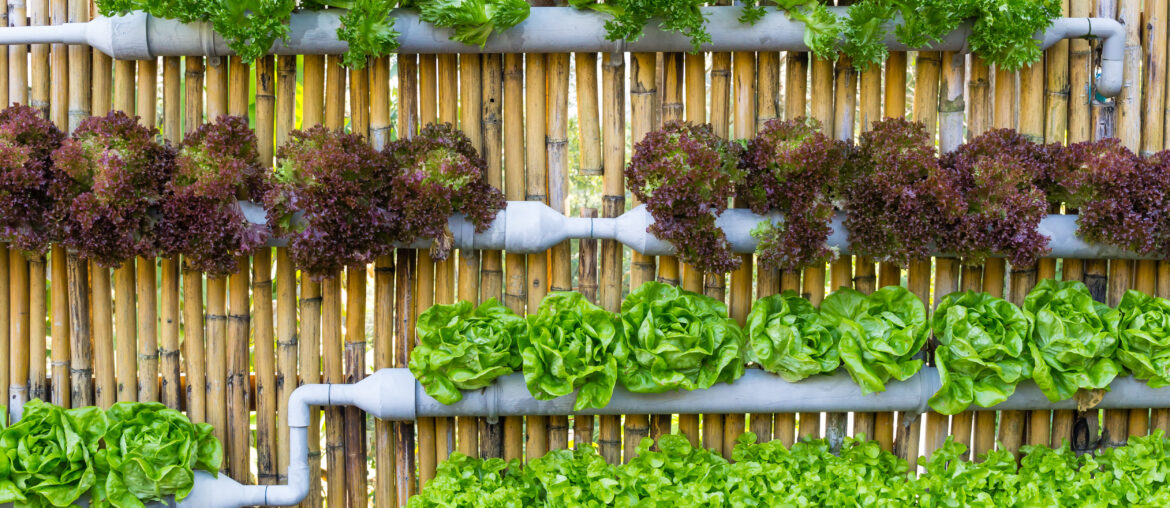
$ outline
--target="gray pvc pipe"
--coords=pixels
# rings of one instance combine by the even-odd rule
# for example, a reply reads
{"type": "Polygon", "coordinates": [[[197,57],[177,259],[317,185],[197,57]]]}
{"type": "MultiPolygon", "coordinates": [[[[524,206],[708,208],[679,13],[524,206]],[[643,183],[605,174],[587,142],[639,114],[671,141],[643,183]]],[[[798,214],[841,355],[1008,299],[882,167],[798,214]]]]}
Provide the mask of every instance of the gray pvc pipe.
{"type": "MultiPolygon", "coordinates": [[[[645,27],[643,36],[636,41],[606,41],[604,24],[610,16],[593,11],[564,7],[532,7],[529,18],[507,31],[490,36],[483,49],[450,40],[451,31],[422,22],[415,11],[394,8],[388,15],[395,19],[395,29],[401,32],[399,53],[550,53],[573,52],[685,52],[693,49],[688,37],[659,29],[654,20],[645,27]]],[[[231,53],[225,41],[206,23],[186,24],[137,12],[125,16],[96,18],[89,23],[0,28],[0,44],[64,43],[90,45],[118,59],[145,59],[161,56],[223,56],[231,53]]],[[[803,23],[791,20],[786,14],[772,9],[753,26],[740,23],[741,6],[701,7],[713,41],[700,47],[704,51],[759,51],[806,50],[803,23]]],[[[1112,98],[1121,91],[1125,32],[1116,20],[1105,18],[1057,18],[1049,28],[1035,36],[1042,49],[1062,39],[1088,37],[1105,39],[1102,49],[1102,73],[1097,80],[1097,92],[1112,98]]],[[[294,13],[289,20],[289,41],[275,43],[271,51],[276,54],[342,54],[349,46],[336,36],[343,10],[330,10],[294,13]]],[[[892,50],[927,49],[937,51],[965,51],[971,24],[965,24],[928,48],[909,48],[895,40],[892,28],[902,21],[891,21],[885,43],[892,50]]],[[[829,7],[839,15],[845,15],[845,7],[829,7]]]]}
{"type": "MultiPolygon", "coordinates": [[[[573,411],[574,397],[569,396],[548,400],[537,400],[531,396],[520,373],[503,376],[487,388],[463,392],[463,399],[455,404],[445,405],[429,397],[406,368],[383,369],[355,385],[332,385],[347,392],[343,403],[355,405],[378,418],[396,421],[410,421],[423,417],[470,416],[492,418],[504,416],[590,414],[670,413],[689,414],[711,413],[864,412],[905,411],[915,415],[927,410],[929,398],[941,388],[938,373],[933,367],[926,367],[906,381],[890,381],[885,392],[865,395],[844,370],[830,375],[814,376],[793,384],[759,369],[748,369],[744,376],[732,383],[720,383],[706,390],[680,391],[655,394],[632,393],[620,386],[616,386],[609,404],[604,408],[573,411]]],[[[1145,383],[1128,376],[1116,378],[1097,407],[1105,409],[1170,408],[1170,390],[1151,388],[1145,383]]],[[[970,410],[1076,409],[1076,400],[1049,402],[1032,381],[1024,381],[1007,401],[992,408],[971,406],[970,410]]]]}

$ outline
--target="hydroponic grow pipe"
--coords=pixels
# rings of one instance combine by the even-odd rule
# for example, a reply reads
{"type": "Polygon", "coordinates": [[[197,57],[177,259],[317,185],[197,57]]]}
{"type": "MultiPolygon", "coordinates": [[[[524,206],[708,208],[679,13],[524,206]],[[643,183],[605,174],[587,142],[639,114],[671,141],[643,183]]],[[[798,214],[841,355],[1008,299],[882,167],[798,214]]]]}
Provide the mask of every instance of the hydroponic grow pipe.
{"type": "MultiPolygon", "coordinates": [[[[422,22],[415,11],[395,8],[388,15],[394,18],[402,53],[477,53],[648,52],[685,52],[693,50],[688,36],[659,29],[657,21],[650,21],[638,41],[607,41],[604,24],[611,17],[598,12],[567,7],[533,7],[527,20],[501,33],[491,35],[483,48],[450,40],[452,31],[422,22]]],[[[118,59],[148,59],[160,56],[220,56],[232,53],[224,40],[206,23],[186,24],[137,12],[122,16],[97,18],[89,22],[46,26],[11,27],[0,29],[0,44],[64,43],[90,45],[118,59]]],[[[701,46],[702,51],[753,51],[808,50],[804,40],[804,24],[790,19],[785,13],[772,9],[754,25],[739,23],[741,7],[702,7],[712,41],[701,46]]],[[[1101,72],[1096,81],[1097,92],[1110,98],[1121,92],[1125,32],[1116,20],[1105,18],[1057,18],[1049,28],[1035,36],[1042,49],[1066,38],[1102,38],[1101,72]]],[[[342,54],[349,46],[336,36],[343,10],[329,10],[294,13],[289,20],[289,40],[275,44],[271,50],[275,54],[342,54]]],[[[893,27],[902,21],[890,21],[885,43],[892,50],[928,49],[935,51],[966,51],[971,25],[967,22],[928,48],[909,48],[895,40],[893,27]]],[[[841,16],[847,7],[829,7],[841,16]]]]}
{"type": "MultiPolygon", "coordinates": [[[[643,254],[659,256],[677,254],[673,244],[658,239],[646,230],[655,221],[643,204],[615,218],[593,218],[567,217],[541,202],[523,201],[509,201],[503,211],[499,212],[490,227],[482,233],[476,233],[473,224],[460,214],[449,217],[448,226],[454,236],[454,248],[490,250],[505,250],[516,253],[542,252],[567,239],[589,239],[616,240],[643,254]]],[[[1076,215],[1054,215],[1043,218],[1038,227],[1040,233],[1049,237],[1050,257],[1074,258],[1148,259],[1133,252],[1112,246],[1085,242],[1077,234],[1076,215]]],[[[762,216],[745,209],[728,209],[718,217],[716,223],[724,232],[734,253],[753,253],[759,243],[750,233],[762,220],[783,220],[779,213],[762,216]]],[[[832,219],[832,231],[826,244],[842,254],[851,254],[848,232],[844,225],[844,215],[838,214],[832,219]]],[[[245,213],[252,222],[264,223],[264,210],[254,205],[247,205],[259,211],[245,213]]],[[[428,248],[431,240],[421,240],[401,247],[428,248]]],[[[271,245],[285,245],[284,240],[276,239],[271,245]]]]}

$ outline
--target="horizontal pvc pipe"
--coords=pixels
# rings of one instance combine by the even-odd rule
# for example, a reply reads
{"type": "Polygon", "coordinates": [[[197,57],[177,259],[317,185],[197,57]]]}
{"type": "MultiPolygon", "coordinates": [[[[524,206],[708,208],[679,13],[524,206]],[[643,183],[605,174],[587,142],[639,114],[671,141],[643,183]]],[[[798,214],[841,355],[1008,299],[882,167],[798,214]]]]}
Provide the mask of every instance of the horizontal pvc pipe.
{"type": "MultiPolygon", "coordinates": [[[[504,250],[515,253],[540,253],[568,239],[592,239],[615,240],[643,254],[659,256],[676,254],[675,246],[657,238],[647,231],[654,220],[643,204],[615,218],[595,218],[567,217],[541,202],[525,201],[508,201],[504,211],[499,212],[489,228],[481,233],[476,233],[474,225],[460,213],[449,218],[448,225],[453,234],[455,248],[490,250],[504,250]]],[[[1099,258],[1124,259],[1155,259],[1112,246],[1086,242],[1077,235],[1076,215],[1053,215],[1042,218],[1037,230],[1049,238],[1050,257],[1078,259],[1099,258]]],[[[750,233],[763,220],[783,221],[782,214],[758,215],[747,209],[728,209],[717,218],[716,223],[724,232],[733,251],[739,253],[754,253],[759,243],[750,233]]],[[[844,214],[836,214],[832,220],[832,230],[826,244],[844,256],[852,254],[848,232],[844,225],[844,214]]],[[[398,247],[429,248],[431,240],[425,239],[398,247]]],[[[276,239],[269,244],[278,246],[287,245],[286,240],[276,239]]],[[[935,252],[945,258],[947,253],[935,252]]]]}
{"type": "MultiPolygon", "coordinates": [[[[941,387],[936,368],[926,367],[906,381],[889,381],[884,392],[865,395],[843,369],[831,375],[814,376],[793,384],[759,369],[748,369],[744,376],[732,383],[721,383],[704,390],[670,392],[655,394],[632,393],[619,385],[605,408],[573,411],[574,396],[569,396],[548,400],[537,400],[530,395],[521,372],[499,377],[490,387],[464,392],[462,400],[450,405],[442,404],[428,395],[405,368],[384,369],[354,385],[338,385],[354,395],[348,402],[379,418],[396,421],[409,421],[424,417],[476,416],[492,419],[502,416],[590,414],[610,415],[638,413],[718,414],[723,413],[856,412],[904,411],[915,415],[927,411],[929,398],[941,387]]],[[[1109,409],[1170,408],[1170,389],[1151,388],[1145,383],[1128,376],[1116,378],[1096,408],[1109,409]]],[[[1051,403],[1030,379],[1019,384],[1014,395],[1002,404],[987,409],[971,405],[970,410],[1023,410],[1076,409],[1075,399],[1051,403]]]]}
{"type": "MultiPolygon", "coordinates": [[[[567,7],[532,7],[528,18],[513,28],[491,35],[483,47],[466,45],[450,39],[452,31],[422,22],[414,10],[396,8],[387,14],[395,20],[394,28],[401,33],[399,53],[476,53],[651,52],[684,52],[693,50],[689,37],[660,29],[657,19],[645,25],[643,36],[635,41],[607,41],[605,24],[611,17],[598,12],[567,7]]],[[[47,26],[12,27],[0,29],[0,44],[61,43],[90,45],[117,59],[149,59],[160,56],[223,56],[231,53],[225,40],[213,31],[208,23],[185,24],[136,12],[124,16],[101,17],[89,22],[47,26]]],[[[712,41],[701,46],[701,51],[805,51],[804,25],[773,9],[752,25],[740,23],[741,6],[701,7],[712,41]]],[[[1117,95],[1121,88],[1125,31],[1117,21],[1106,18],[1056,18],[1048,29],[1035,35],[1038,44],[1045,49],[1060,40],[1072,37],[1102,38],[1102,72],[1097,81],[1097,92],[1108,97],[1117,95]]],[[[289,40],[277,42],[270,51],[276,54],[340,54],[348,51],[348,44],[336,38],[343,10],[295,12],[289,20],[289,40]]],[[[971,24],[965,23],[927,48],[909,48],[895,40],[894,29],[902,20],[889,21],[884,45],[895,51],[926,49],[937,51],[966,51],[971,24]]],[[[846,16],[846,7],[829,7],[839,16],[846,16]]]]}

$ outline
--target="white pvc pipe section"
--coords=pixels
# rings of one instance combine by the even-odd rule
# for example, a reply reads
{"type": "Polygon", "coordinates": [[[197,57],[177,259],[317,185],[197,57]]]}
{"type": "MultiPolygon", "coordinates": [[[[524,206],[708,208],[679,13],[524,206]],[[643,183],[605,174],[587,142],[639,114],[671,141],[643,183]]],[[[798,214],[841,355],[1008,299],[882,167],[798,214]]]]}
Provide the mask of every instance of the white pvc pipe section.
{"type": "MultiPolygon", "coordinates": [[[[606,41],[605,23],[609,15],[567,7],[533,7],[528,18],[513,28],[490,36],[483,48],[450,40],[452,31],[421,22],[417,13],[408,9],[393,9],[387,16],[395,18],[394,28],[401,33],[399,53],[477,53],[648,52],[685,52],[693,49],[687,36],[661,30],[654,19],[644,29],[644,35],[636,41],[606,41]]],[[[0,44],[64,43],[90,45],[118,59],[149,59],[160,56],[223,56],[231,53],[225,41],[206,23],[186,24],[137,12],[125,16],[96,18],[89,23],[0,28],[0,44]]],[[[806,50],[803,23],[791,20],[786,14],[772,9],[753,26],[738,22],[741,6],[701,7],[713,42],[703,45],[701,51],[757,51],[806,50]]],[[[1102,38],[1102,72],[1096,83],[1097,92],[1110,98],[1121,92],[1125,30],[1117,21],[1106,18],[1057,18],[1049,28],[1035,36],[1042,49],[1066,38],[1102,38]]],[[[289,41],[276,43],[270,51],[276,54],[342,54],[349,46],[336,36],[343,10],[330,10],[294,13],[289,20],[289,41]]],[[[966,23],[928,48],[909,48],[895,40],[892,28],[902,22],[898,19],[888,24],[885,45],[895,51],[926,49],[937,51],[966,51],[971,25],[966,23]]],[[[829,7],[839,15],[845,15],[845,7],[829,7]]]]}
{"type": "MultiPolygon", "coordinates": [[[[490,250],[504,250],[515,253],[531,253],[542,252],[566,240],[573,239],[615,240],[643,254],[659,256],[676,254],[675,246],[657,238],[647,231],[654,220],[643,204],[616,218],[594,218],[568,217],[541,202],[525,201],[509,201],[503,211],[499,212],[490,227],[482,233],[476,233],[474,225],[460,213],[449,218],[448,225],[453,234],[455,248],[490,250]]],[[[1040,233],[1049,237],[1050,257],[1069,258],[1154,259],[1111,246],[1086,242],[1077,235],[1076,215],[1054,215],[1043,218],[1038,227],[1040,233]]],[[[725,233],[733,251],[739,253],[754,253],[759,243],[750,233],[763,220],[783,220],[782,215],[776,212],[763,217],[746,209],[728,209],[718,217],[716,223],[725,233]]],[[[848,230],[844,226],[844,214],[837,214],[832,220],[832,231],[826,243],[843,255],[851,254],[848,230]]],[[[427,239],[399,247],[428,248],[431,242],[427,239]]],[[[270,245],[287,245],[287,240],[275,239],[270,245]]],[[[263,222],[262,209],[258,218],[252,218],[253,222],[263,222]]],[[[945,257],[947,253],[935,253],[945,257]]]]}

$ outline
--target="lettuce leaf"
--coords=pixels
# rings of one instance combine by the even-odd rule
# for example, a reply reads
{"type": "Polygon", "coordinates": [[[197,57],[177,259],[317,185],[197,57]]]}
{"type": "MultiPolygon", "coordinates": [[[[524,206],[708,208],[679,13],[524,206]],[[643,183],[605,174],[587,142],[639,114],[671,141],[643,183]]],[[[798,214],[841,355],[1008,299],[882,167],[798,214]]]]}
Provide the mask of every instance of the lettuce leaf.
{"type": "Polygon", "coordinates": [[[535,314],[528,315],[528,333],[521,335],[521,351],[523,372],[526,384],[533,397],[544,400],[565,396],[579,389],[574,406],[575,412],[587,408],[601,408],[608,404],[618,377],[618,364],[625,362],[628,352],[622,337],[620,319],[586,300],[579,292],[551,292],[544,298],[535,314]]]}
{"type": "Polygon", "coordinates": [[[572,450],[563,449],[553,450],[544,456],[528,462],[525,466],[521,475],[525,482],[537,488],[541,506],[578,506],[587,507],[612,505],[619,489],[615,467],[607,463],[590,445],[572,450]]]}
{"type": "Polygon", "coordinates": [[[23,497],[22,506],[70,506],[84,493],[89,492],[98,482],[96,459],[100,442],[107,428],[106,414],[98,408],[89,407],[66,410],[34,399],[24,406],[22,419],[0,432],[0,453],[6,456],[0,460],[0,494],[18,501],[23,497]],[[7,469],[7,480],[4,479],[3,469],[7,469]]]}
{"type": "Polygon", "coordinates": [[[438,465],[435,477],[429,481],[419,494],[410,498],[407,508],[443,508],[454,507],[479,508],[520,508],[533,505],[535,501],[535,489],[527,484],[517,472],[521,467],[518,459],[507,462],[499,458],[476,459],[455,451],[449,458],[438,465]]]}
{"type": "Polygon", "coordinates": [[[417,3],[421,20],[438,26],[455,30],[450,39],[466,44],[478,46],[482,48],[493,31],[499,32],[510,28],[523,21],[530,15],[530,5],[523,0],[426,0],[417,3]]]}
{"type": "Polygon", "coordinates": [[[471,302],[461,301],[451,305],[434,305],[419,316],[416,325],[418,344],[411,353],[409,368],[428,395],[445,404],[452,404],[462,399],[461,390],[472,390],[486,387],[499,377],[517,371],[522,364],[519,348],[519,337],[525,333],[525,320],[492,298],[473,309],[471,302]]]}
{"type": "Polygon", "coordinates": [[[616,506],[725,506],[725,484],[731,465],[715,451],[693,447],[685,437],[678,435],[664,435],[659,438],[657,449],[651,449],[655,442],[650,438],[643,438],[636,450],[636,457],[618,469],[618,476],[623,490],[616,506]]]}
{"type": "Polygon", "coordinates": [[[1048,399],[1053,402],[1070,398],[1080,389],[1105,389],[1119,373],[1121,367],[1114,359],[1117,342],[1120,312],[1093,300],[1086,286],[1081,281],[1058,281],[1047,279],[1040,282],[1025,298],[1023,310],[1033,322],[1033,330],[1028,345],[1033,361],[1033,379],[1048,399]]]}
{"type": "Polygon", "coordinates": [[[757,363],[767,371],[778,374],[787,382],[795,382],[813,375],[832,372],[841,364],[837,345],[839,337],[835,330],[825,326],[817,310],[810,302],[792,290],[758,300],[754,303],[747,319],[747,331],[749,342],[748,360],[757,363]]]}
{"type": "Polygon", "coordinates": [[[619,376],[624,387],[635,393],[657,393],[681,389],[687,390],[706,389],[718,382],[731,382],[743,375],[746,347],[743,332],[735,321],[728,318],[725,305],[715,299],[654,281],[644,284],[626,297],[621,306],[624,333],[629,349],[629,360],[621,363],[619,376]]]}
{"type": "Polygon", "coordinates": [[[989,407],[1004,401],[1015,391],[1016,384],[1021,380],[1030,377],[1031,359],[1025,348],[1031,325],[1023,311],[1008,301],[984,293],[968,291],[960,293],[952,293],[943,298],[932,318],[932,326],[937,344],[935,359],[941,381],[941,389],[929,399],[930,406],[941,414],[955,414],[965,410],[972,402],[982,407],[989,407]]]}
{"type": "Polygon", "coordinates": [[[886,382],[891,378],[904,381],[920,370],[924,362],[916,357],[929,336],[924,305],[917,296],[901,286],[888,286],[868,296],[849,288],[842,288],[826,297],[820,309],[828,327],[837,329],[840,334],[840,355],[846,369],[865,394],[884,391],[886,382]]]}
{"type": "Polygon", "coordinates": [[[1116,355],[1117,360],[1138,379],[1145,380],[1153,388],[1170,386],[1170,300],[1147,295],[1129,289],[1124,295],[1117,309],[1120,314],[1119,331],[1118,335],[1120,340],[1116,355]]]}

